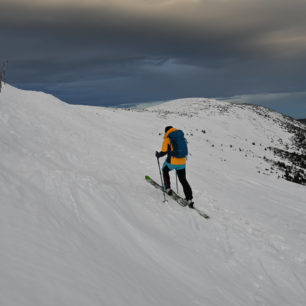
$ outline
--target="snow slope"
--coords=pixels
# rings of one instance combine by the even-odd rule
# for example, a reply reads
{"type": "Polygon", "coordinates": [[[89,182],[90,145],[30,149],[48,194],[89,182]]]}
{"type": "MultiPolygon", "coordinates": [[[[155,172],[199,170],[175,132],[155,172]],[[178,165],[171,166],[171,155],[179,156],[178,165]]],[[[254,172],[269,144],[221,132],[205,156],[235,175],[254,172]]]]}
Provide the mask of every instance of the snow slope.
{"type": "MultiPolygon", "coordinates": [[[[306,187],[277,178],[277,170],[271,172],[270,166],[263,158],[275,159],[272,152],[264,149],[272,143],[280,148],[288,147],[293,149],[292,136],[279,123],[287,119],[279,114],[256,108],[203,99],[188,99],[173,101],[141,110],[127,110],[68,105],[45,93],[24,91],[5,85],[0,97],[0,305],[11,306],[38,306],[153,305],[304,305],[306,296],[306,187]],[[184,129],[188,140],[190,153],[187,168],[187,175],[194,192],[195,203],[212,217],[206,221],[189,208],[182,208],[174,202],[162,203],[163,195],[144,181],[146,173],[159,181],[159,176],[154,151],[160,148],[165,125],[171,125],[184,129]]],[[[173,188],[175,186],[174,173],[172,173],[173,188]]]]}

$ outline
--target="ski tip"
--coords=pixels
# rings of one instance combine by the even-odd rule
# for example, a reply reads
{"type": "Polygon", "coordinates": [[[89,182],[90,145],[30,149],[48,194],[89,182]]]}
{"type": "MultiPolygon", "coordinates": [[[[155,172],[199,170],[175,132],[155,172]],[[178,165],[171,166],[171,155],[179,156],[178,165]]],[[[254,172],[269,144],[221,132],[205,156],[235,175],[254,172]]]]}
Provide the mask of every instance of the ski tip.
{"type": "Polygon", "coordinates": [[[205,218],[206,219],[210,219],[210,216],[205,213],[199,209],[195,207],[193,209],[197,211],[199,215],[205,218]]]}
{"type": "Polygon", "coordinates": [[[206,219],[210,219],[210,216],[205,213],[201,212],[199,212],[200,215],[206,219]]]}
{"type": "Polygon", "coordinates": [[[150,176],[145,176],[146,181],[147,180],[151,180],[150,176]]]}

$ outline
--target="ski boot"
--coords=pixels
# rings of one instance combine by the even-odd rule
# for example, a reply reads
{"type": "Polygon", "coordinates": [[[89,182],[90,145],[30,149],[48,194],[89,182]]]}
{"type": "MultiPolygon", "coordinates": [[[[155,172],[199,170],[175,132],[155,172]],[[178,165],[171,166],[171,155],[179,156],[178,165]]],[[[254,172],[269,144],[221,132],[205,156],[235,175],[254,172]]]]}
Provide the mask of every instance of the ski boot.
{"type": "Polygon", "coordinates": [[[188,207],[193,209],[194,207],[194,203],[192,199],[188,199],[190,200],[186,200],[188,207]]]}
{"type": "Polygon", "coordinates": [[[172,189],[170,188],[168,188],[164,191],[170,196],[172,195],[172,189]]]}

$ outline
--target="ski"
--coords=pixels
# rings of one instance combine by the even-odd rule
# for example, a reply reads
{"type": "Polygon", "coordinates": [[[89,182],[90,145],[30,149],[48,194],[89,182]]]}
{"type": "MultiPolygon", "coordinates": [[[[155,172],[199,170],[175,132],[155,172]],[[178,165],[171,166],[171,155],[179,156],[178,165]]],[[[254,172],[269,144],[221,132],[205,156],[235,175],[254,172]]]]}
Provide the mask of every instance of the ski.
{"type": "MultiPolygon", "coordinates": [[[[180,205],[186,208],[187,204],[186,200],[181,197],[176,193],[173,190],[171,195],[166,194],[170,197],[180,205]]],[[[164,191],[164,189],[161,185],[156,182],[149,176],[145,176],[146,181],[152,185],[157,189],[164,191]]],[[[206,219],[208,219],[210,218],[206,213],[195,207],[191,208],[191,209],[195,210],[198,214],[206,219]]]]}

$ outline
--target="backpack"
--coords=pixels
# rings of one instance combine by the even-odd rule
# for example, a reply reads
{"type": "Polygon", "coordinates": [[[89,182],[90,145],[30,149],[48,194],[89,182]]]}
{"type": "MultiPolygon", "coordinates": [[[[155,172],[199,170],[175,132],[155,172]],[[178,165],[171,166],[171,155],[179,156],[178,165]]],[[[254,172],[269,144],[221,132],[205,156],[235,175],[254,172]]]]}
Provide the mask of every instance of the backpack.
{"type": "Polygon", "coordinates": [[[188,154],[187,140],[185,139],[184,134],[182,130],[177,130],[175,131],[170,133],[168,136],[170,139],[173,149],[173,151],[171,151],[171,156],[173,156],[179,158],[183,158],[187,156],[188,154]]]}

